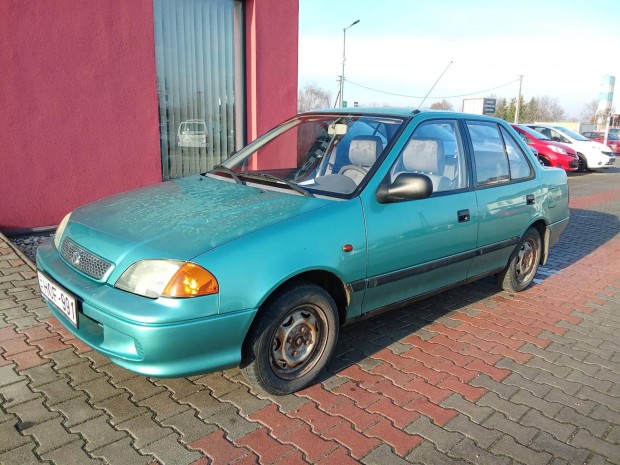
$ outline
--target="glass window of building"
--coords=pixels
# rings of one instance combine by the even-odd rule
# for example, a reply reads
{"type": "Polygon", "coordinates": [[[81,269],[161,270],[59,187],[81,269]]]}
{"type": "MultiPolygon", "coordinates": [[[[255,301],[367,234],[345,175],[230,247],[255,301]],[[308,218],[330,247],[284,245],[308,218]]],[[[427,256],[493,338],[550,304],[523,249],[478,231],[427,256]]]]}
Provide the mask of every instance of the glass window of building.
{"type": "Polygon", "coordinates": [[[163,179],[176,178],[207,171],[219,164],[243,144],[244,125],[243,90],[243,11],[241,2],[234,0],[154,0],[155,47],[161,142],[162,170],[163,179]]]}

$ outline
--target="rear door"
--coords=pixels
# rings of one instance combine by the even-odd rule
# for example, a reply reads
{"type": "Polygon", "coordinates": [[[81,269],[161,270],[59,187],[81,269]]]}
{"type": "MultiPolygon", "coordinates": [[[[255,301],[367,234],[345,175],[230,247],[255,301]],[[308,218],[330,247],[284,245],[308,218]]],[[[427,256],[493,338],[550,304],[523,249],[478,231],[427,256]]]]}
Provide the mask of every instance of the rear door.
{"type": "Polygon", "coordinates": [[[532,222],[543,199],[539,181],[532,166],[532,161],[510,132],[502,125],[493,121],[467,120],[466,127],[474,157],[478,221],[477,257],[473,261],[468,273],[468,278],[503,269],[516,245],[525,231],[532,222]]]}

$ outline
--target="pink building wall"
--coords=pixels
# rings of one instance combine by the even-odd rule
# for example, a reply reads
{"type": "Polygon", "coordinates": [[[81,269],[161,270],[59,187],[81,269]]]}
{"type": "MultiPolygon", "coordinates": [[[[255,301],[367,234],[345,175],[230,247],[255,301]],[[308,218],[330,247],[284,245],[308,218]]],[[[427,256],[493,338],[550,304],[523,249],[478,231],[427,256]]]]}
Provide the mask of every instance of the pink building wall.
{"type": "Polygon", "coordinates": [[[65,213],[81,204],[128,189],[161,180],[161,163],[159,155],[158,113],[155,72],[152,0],[89,2],[78,0],[46,1],[32,0],[1,0],[0,5],[1,37],[0,62],[1,75],[0,128],[0,229],[7,230],[59,224],[65,213]]]}
{"type": "Polygon", "coordinates": [[[299,4],[297,0],[246,0],[246,76],[247,98],[247,138],[249,142],[297,112],[298,49],[298,32],[299,4]]]}
{"type": "MultiPolygon", "coordinates": [[[[81,0],[0,0],[0,131],[0,230],[9,232],[23,229],[56,225],[68,211],[93,200],[141,186],[161,181],[161,166],[154,44],[152,0],[123,0],[85,3],[81,0]]],[[[246,40],[247,132],[249,141],[296,112],[298,11],[298,1],[248,0],[246,4],[246,40]]]]}

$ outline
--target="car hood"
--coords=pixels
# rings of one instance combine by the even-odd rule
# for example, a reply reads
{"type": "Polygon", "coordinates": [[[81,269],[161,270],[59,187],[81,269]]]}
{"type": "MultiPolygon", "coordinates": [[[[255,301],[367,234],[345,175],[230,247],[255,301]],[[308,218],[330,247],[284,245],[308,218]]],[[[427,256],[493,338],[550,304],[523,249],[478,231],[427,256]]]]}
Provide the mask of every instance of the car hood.
{"type": "Polygon", "coordinates": [[[65,234],[83,247],[117,265],[124,261],[132,262],[146,258],[170,258],[188,260],[232,240],[269,226],[303,214],[329,204],[332,200],[306,197],[290,193],[246,186],[197,175],[134,190],[100,200],[77,209],[73,213],[65,234]]]}

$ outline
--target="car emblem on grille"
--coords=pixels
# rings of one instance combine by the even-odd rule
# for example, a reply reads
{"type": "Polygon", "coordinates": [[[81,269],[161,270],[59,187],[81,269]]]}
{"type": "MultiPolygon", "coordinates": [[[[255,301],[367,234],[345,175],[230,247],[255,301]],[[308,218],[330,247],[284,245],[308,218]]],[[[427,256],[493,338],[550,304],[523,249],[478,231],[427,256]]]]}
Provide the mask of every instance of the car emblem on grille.
{"type": "Polygon", "coordinates": [[[74,251],[71,258],[71,261],[74,266],[79,266],[81,258],[82,258],[80,252],[78,251],[74,251]]]}

